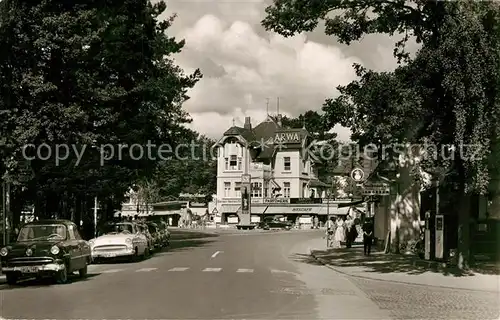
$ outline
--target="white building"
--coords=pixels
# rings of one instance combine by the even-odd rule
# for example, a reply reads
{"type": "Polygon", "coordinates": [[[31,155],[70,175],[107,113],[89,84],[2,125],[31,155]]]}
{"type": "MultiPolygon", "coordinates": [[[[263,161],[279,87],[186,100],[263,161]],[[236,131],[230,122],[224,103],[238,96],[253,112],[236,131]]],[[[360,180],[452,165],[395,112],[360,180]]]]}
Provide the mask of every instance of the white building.
{"type": "Polygon", "coordinates": [[[262,215],[283,215],[292,220],[300,215],[313,216],[320,216],[320,220],[325,220],[328,210],[332,214],[346,214],[337,210],[337,204],[331,203],[327,206],[323,199],[328,185],[318,180],[315,166],[316,162],[309,155],[306,148],[312,139],[305,128],[297,129],[283,128],[280,120],[276,121],[270,117],[253,128],[250,117],[246,117],[244,127],[234,126],[228,129],[218,143],[217,155],[218,159],[216,209],[221,223],[237,223],[241,201],[241,179],[243,174],[247,173],[251,175],[252,187],[251,191],[252,201],[251,211],[253,223],[261,220],[262,215]]]}

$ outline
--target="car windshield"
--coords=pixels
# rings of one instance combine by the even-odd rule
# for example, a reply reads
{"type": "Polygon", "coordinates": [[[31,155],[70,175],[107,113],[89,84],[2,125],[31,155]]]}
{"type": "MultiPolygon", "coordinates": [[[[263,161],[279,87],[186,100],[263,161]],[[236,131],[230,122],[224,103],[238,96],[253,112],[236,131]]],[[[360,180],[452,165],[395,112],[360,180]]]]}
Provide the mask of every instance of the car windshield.
{"type": "Polygon", "coordinates": [[[27,225],[22,228],[19,233],[18,242],[38,240],[65,240],[67,236],[66,226],[62,224],[47,224],[41,225],[36,224],[32,225],[27,225]]]}
{"type": "Polygon", "coordinates": [[[128,223],[118,223],[114,224],[108,224],[99,229],[99,235],[110,234],[126,233],[131,234],[129,233],[134,233],[134,228],[132,224],[128,223]]]}

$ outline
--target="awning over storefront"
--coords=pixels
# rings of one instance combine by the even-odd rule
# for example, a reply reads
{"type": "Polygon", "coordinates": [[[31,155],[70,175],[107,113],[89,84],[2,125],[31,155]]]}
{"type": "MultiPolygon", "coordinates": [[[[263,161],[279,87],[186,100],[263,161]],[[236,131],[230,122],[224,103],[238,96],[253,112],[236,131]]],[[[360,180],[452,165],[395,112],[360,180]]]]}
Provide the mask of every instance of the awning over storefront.
{"type": "Polygon", "coordinates": [[[323,206],[319,212],[319,215],[328,215],[328,211],[330,215],[347,215],[349,212],[350,207],[333,207],[331,206],[328,210],[327,206],[323,206]]]}
{"type": "Polygon", "coordinates": [[[267,206],[258,206],[252,205],[251,208],[251,214],[263,214],[267,208],[267,206]]]}
{"type": "Polygon", "coordinates": [[[269,206],[265,212],[265,214],[295,214],[299,215],[308,214],[317,214],[320,208],[319,206],[279,206],[273,207],[269,206]]]}
{"type": "Polygon", "coordinates": [[[236,204],[223,204],[221,207],[220,212],[225,214],[232,213],[232,214],[236,214],[240,207],[240,205],[236,204]]]}
{"type": "Polygon", "coordinates": [[[356,206],[362,204],[366,202],[366,200],[362,199],[364,200],[351,201],[353,202],[339,203],[338,206],[339,208],[346,207],[356,206]]]}

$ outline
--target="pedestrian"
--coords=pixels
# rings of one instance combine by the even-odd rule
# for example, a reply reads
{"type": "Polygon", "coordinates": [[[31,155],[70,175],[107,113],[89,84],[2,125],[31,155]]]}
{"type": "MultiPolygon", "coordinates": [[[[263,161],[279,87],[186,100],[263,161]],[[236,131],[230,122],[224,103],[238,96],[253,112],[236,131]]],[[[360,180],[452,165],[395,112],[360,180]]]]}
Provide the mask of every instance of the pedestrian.
{"type": "Polygon", "coordinates": [[[373,225],[368,222],[364,224],[363,229],[363,233],[364,255],[366,256],[370,255],[371,251],[371,248],[373,240],[373,225]]]}
{"type": "Polygon", "coordinates": [[[332,247],[334,243],[334,227],[335,229],[334,217],[332,217],[328,220],[327,221],[326,225],[326,229],[327,245],[328,247],[332,247]]]}
{"type": "Polygon", "coordinates": [[[345,224],[342,218],[338,217],[336,224],[335,237],[335,247],[337,248],[341,248],[341,243],[346,241],[346,235],[345,224]]]}
{"type": "Polygon", "coordinates": [[[354,220],[349,217],[346,221],[346,227],[347,231],[346,238],[346,248],[351,248],[353,242],[355,237],[353,239],[354,231],[354,220]]]}

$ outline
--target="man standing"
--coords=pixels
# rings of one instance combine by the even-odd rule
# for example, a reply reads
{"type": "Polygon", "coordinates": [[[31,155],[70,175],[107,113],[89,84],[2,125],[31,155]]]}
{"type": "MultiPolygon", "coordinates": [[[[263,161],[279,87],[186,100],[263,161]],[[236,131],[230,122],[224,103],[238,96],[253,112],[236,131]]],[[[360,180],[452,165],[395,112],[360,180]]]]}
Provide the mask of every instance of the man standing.
{"type": "Polygon", "coordinates": [[[370,222],[366,222],[363,227],[364,234],[363,234],[364,254],[366,256],[370,255],[371,251],[371,248],[373,240],[373,226],[370,222]]]}

